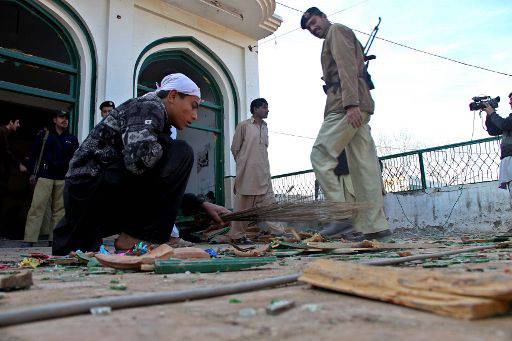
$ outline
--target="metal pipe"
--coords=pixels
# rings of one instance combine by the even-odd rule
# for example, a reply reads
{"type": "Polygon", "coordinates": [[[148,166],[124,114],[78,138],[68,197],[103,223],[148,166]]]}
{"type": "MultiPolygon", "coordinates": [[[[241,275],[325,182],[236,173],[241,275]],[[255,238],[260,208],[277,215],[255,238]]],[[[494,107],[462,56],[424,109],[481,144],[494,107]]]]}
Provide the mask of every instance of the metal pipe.
{"type": "Polygon", "coordinates": [[[478,251],[490,249],[505,248],[511,246],[512,242],[502,242],[504,243],[492,244],[494,245],[481,246],[466,248],[456,250],[446,251],[436,253],[416,255],[390,259],[381,259],[364,262],[362,264],[379,266],[388,265],[394,265],[417,260],[421,260],[438,258],[446,256],[468,252],[478,251]]]}
{"type": "Polygon", "coordinates": [[[124,296],[95,298],[70,301],[59,303],[45,304],[33,307],[15,309],[10,311],[0,312],[0,327],[4,327],[19,324],[49,319],[88,313],[91,308],[101,306],[108,306],[114,309],[122,309],[127,308],[171,303],[202,299],[256,290],[296,282],[300,274],[291,274],[293,275],[282,276],[237,283],[211,288],[204,288],[176,291],[168,291],[156,293],[142,293],[124,296]]]}

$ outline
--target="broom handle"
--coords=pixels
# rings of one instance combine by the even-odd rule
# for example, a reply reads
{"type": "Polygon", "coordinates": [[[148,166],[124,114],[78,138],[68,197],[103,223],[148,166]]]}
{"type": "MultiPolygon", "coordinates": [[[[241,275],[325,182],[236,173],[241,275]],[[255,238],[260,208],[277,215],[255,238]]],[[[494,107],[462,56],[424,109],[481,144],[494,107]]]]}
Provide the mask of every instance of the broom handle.
{"type": "Polygon", "coordinates": [[[300,203],[290,202],[282,202],[264,206],[260,206],[221,215],[219,216],[225,221],[264,221],[297,222],[339,221],[343,221],[350,218],[353,210],[368,207],[368,203],[353,203],[321,202],[300,203]],[[324,213],[321,220],[318,216],[319,211],[324,213]]]}

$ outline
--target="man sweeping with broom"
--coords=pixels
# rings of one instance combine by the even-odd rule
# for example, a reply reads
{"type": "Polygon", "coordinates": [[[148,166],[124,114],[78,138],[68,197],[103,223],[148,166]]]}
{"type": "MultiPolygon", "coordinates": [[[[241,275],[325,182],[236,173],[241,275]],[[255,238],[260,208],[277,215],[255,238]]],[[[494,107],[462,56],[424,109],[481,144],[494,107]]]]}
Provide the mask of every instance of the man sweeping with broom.
{"type": "Polygon", "coordinates": [[[390,235],[383,209],[383,200],[378,159],[368,123],[374,111],[374,103],[364,76],[364,56],[363,49],[352,30],[342,24],[332,24],[323,12],[312,6],[301,17],[301,27],[316,37],[324,40],[321,56],[324,86],[327,96],[323,122],[311,153],[311,160],[316,177],[328,200],[338,202],[344,201],[339,181],[333,171],[337,165],[337,157],[345,148],[351,173],[356,201],[368,203],[372,207],[358,210],[353,217],[354,229],[361,233],[363,239],[379,239],[390,235]]]}
{"type": "Polygon", "coordinates": [[[184,129],[196,119],[200,100],[200,90],[195,83],[183,74],[175,73],[165,77],[156,91],[127,101],[115,109],[94,128],[73,156],[66,177],[64,193],[65,215],[54,231],[53,255],[65,255],[72,251],[98,251],[104,237],[119,234],[114,246],[119,250],[128,249],[140,241],[160,244],[169,242],[173,225],[180,206],[186,215],[202,209],[220,227],[226,226],[218,214],[229,213],[227,209],[204,201],[191,194],[184,194],[194,160],[193,149],[184,141],[170,139],[171,125],[180,130],[184,129]]]}

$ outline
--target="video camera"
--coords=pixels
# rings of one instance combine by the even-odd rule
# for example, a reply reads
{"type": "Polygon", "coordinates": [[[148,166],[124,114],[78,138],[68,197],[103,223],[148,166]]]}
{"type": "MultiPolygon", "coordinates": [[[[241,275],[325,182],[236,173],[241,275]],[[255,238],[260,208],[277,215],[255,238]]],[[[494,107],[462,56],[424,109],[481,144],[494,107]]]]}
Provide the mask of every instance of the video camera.
{"type": "Polygon", "coordinates": [[[473,111],[480,110],[484,110],[486,106],[486,104],[489,104],[492,108],[496,109],[498,106],[499,101],[500,103],[500,98],[498,95],[496,98],[492,98],[489,96],[476,96],[472,98],[473,102],[472,101],[469,105],[470,110],[473,111]]]}

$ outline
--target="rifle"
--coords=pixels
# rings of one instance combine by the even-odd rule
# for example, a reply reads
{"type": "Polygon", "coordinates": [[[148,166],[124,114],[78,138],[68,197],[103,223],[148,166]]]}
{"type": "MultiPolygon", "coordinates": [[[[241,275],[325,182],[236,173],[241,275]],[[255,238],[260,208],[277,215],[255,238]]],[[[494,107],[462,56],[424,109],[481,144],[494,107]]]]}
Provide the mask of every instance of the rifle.
{"type": "MultiPolygon", "coordinates": [[[[368,55],[368,53],[378,32],[381,21],[381,17],[379,17],[378,24],[374,28],[370,34],[369,38],[364,47],[356,39],[357,45],[358,43],[363,51],[363,58],[365,63],[364,65],[362,77],[367,84],[370,90],[376,89],[375,88],[374,84],[368,71],[370,61],[376,59],[376,55],[368,55]]],[[[323,91],[327,94],[328,89],[334,86],[339,86],[339,84],[327,84],[323,85],[323,91]]],[[[323,76],[322,79],[323,81],[323,76]]]]}
{"type": "Polygon", "coordinates": [[[370,34],[368,40],[365,45],[363,49],[364,60],[365,62],[364,71],[364,78],[368,85],[370,90],[376,89],[370,75],[368,71],[370,61],[376,59],[376,55],[368,55],[368,53],[378,32],[381,21],[381,17],[379,17],[378,23],[374,28],[370,34]]]}

